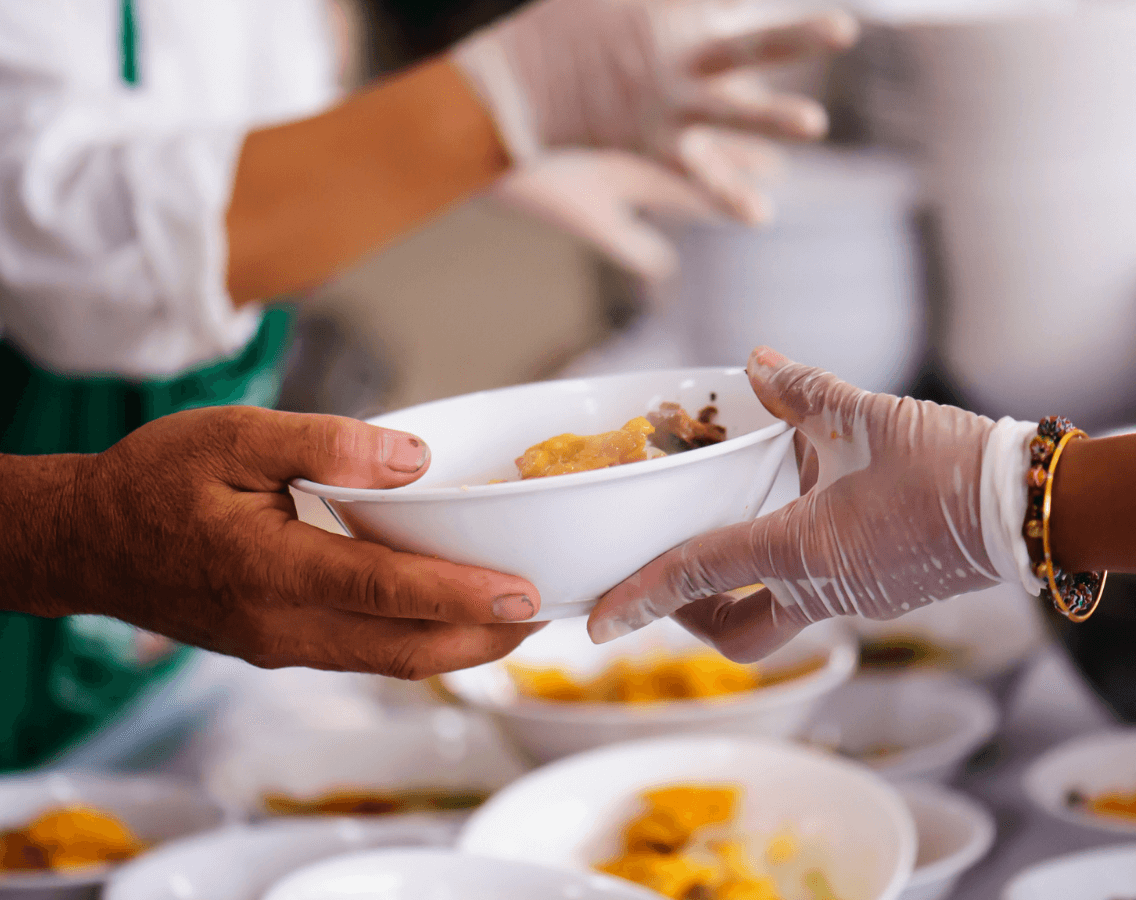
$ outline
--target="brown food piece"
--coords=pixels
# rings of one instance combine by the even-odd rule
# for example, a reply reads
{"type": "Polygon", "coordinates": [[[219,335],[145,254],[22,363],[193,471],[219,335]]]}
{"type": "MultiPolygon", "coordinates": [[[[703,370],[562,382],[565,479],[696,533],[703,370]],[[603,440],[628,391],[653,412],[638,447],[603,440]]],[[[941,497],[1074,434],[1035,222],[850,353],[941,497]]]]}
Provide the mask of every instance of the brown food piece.
{"type": "Polygon", "coordinates": [[[262,795],[262,804],[269,815],[296,816],[325,815],[382,815],[420,811],[440,810],[447,811],[472,809],[484,802],[488,794],[480,792],[419,792],[393,793],[344,791],[310,799],[298,798],[282,793],[270,792],[262,795]]]}
{"type": "Polygon", "coordinates": [[[20,831],[11,831],[6,833],[0,833],[0,871],[27,871],[49,869],[49,863],[45,849],[31,842],[25,833],[20,831]]]}
{"type": "Polygon", "coordinates": [[[662,402],[657,411],[649,412],[646,417],[656,430],[648,437],[652,445],[668,454],[681,452],[718,443],[726,440],[726,428],[714,422],[719,410],[710,404],[699,411],[697,418],[692,418],[678,403],[662,402]]]}

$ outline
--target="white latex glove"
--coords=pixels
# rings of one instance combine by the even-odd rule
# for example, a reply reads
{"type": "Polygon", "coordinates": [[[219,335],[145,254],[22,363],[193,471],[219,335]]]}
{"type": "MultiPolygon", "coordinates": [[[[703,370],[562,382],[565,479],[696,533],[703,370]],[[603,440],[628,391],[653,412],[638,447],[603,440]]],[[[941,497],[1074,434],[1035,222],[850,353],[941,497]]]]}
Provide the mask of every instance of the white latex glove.
{"type": "Polygon", "coordinates": [[[458,44],[452,55],[495,119],[509,154],[518,165],[528,163],[552,149],[570,147],[612,148],[643,153],[687,172],[736,216],[755,221],[762,218],[760,194],[736,159],[740,139],[747,133],[799,139],[819,138],[828,127],[823,107],[809,98],[773,93],[761,79],[761,67],[813,53],[850,46],[858,31],[854,20],[842,11],[793,18],[752,0],[543,0],[458,44]]]}
{"type": "MultiPolygon", "coordinates": [[[[662,281],[678,269],[678,253],[664,234],[642,215],[647,213],[654,219],[686,221],[721,222],[724,216],[712,196],[682,174],[635,154],[618,151],[562,150],[511,172],[494,188],[495,199],[574,235],[631,272],[651,281],[662,281]]],[[[755,180],[780,169],[779,155],[773,147],[753,138],[747,150],[755,180]]],[[[767,203],[760,214],[767,219],[771,209],[767,203]]]]}
{"type": "Polygon", "coordinates": [[[808,442],[802,468],[804,482],[816,481],[803,496],[770,515],[698,537],[663,555],[602,598],[589,619],[589,632],[598,643],[612,639],[671,613],[685,626],[732,658],[749,661],[764,656],[814,621],[847,614],[887,620],[929,603],[1005,581],[1019,581],[1035,596],[1042,586],[1031,570],[1022,530],[1027,498],[1028,443],[1037,425],[1008,419],[992,420],[948,406],[862,391],[826,372],[794,363],[763,347],[752,354],[748,370],[752,386],[767,409],[794,426],[808,442]],[[767,587],[741,600],[721,595],[725,591],[756,582],[767,587]]]}

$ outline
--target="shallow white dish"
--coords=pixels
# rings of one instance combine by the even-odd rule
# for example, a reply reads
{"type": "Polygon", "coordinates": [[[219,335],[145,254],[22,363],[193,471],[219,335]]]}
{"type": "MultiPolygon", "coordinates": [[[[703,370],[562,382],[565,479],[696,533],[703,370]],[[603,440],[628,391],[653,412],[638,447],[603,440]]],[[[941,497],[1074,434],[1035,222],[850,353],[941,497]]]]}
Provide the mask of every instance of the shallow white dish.
{"type": "MultiPolygon", "coordinates": [[[[1025,773],[1023,781],[1027,795],[1040,808],[1065,821],[1086,827],[1124,834],[1136,834],[1136,819],[1096,815],[1069,805],[1068,800],[1071,791],[1085,795],[1114,790],[1128,792],[1136,791],[1136,729],[1103,732],[1073,739],[1060,745],[1038,758],[1025,773]]],[[[1131,885],[1136,893],[1136,880],[1131,885]]]]}
{"type": "Polygon", "coordinates": [[[371,820],[359,818],[295,819],[224,828],[173,843],[118,869],[104,889],[103,900],[257,900],[271,885],[298,869],[322,859],[376,847],[444,846],[453,843],[455,824],[422,817],[400,817],[396,819],[371,820]]]}
{"type": "MultiPolygon", "coordinates": [[[[223,821],[223,811],[197,788],[176,781],[146,776],[111,776],[74,771],[0,777],[0,830],[18,828],[50,809],[66,805],[81,804],[112,814],[130,828],[139,838],[150,844],[159,844],[215,827],[223,821]]],[[[119,864],[103,864],[65,872],[0,873],[0,894],[92,887],[102,884],[119,864]]]]}
{"type": "Polygon", "coordinates": [[[335,488],[298,478],[293,487],[325,498],[349,533],[400,549],[523,576],[533,581],[542,596],[538,620],[584,615],[601,595],[667,549],[706,531],[754,517],[762,505],[791,442],[791,429],[766,411],[754,395],[742,368],[698,368],[634,373],[538,383],[462,396],[412,407],[369,420],[372,424],[409,431],[423,438],[432,450],[431,468],[419,481],[393,491],[335,488]],[[730,439],[719,444],[644,462],[548,478],[518,481],[514,459],[532,445],[564,432],[589,434],[613,430],[668,401],[678,402],[693,415],[709,403],[716,406],[730,439]],[[488,484],[495,479],[514,479],[503,484],[488,484]]]}
{"type": "Polygon", "coordinates": [[[966,796],[933,784],[914,782],[900,786],[900,792],[915,820],[918,842],[918,851],[914,870],[901,896],[901,900],[941,900],[950,896],[959,877],[987,854],[995,839],[995,826],[993,818],[987,810],[966,796]]]}
{"type": "Polygon", "coordinates": [[[256,818],[264,815],[263,797],[266,792],[280,792],[296,798],[314,799],[336,791],[414,791],[493,792],[522,774],[528,767],[484,716],[446,707],[397,709],[371,723],[358,722],[337,728],[332,725],[274,729],[257,738],[252,732],[242,734],[205,762],[204,779],[208,792],[239,815],[256,818]]]}
{"type": "Polygon", "coordinates": [[[761,663],[771,671],[815,658],[824,659],[821,669],[788,681],[750,692],[707,699],[638,704],[557,702],[519,697],[507,670],[507,663],[560,668],[581,679],[595,676],[620,659],[633,659],[653,653],[707,648],[670,619],[662,619],[627,637],[602,645],[592,644],[581,620],[553,623],[527,640],[505,660],[442,676],[442,684],[463,702],[491,713],[504,731],[531,757],[543,762],[613,742],[674,733],[721,733],[773,737],[794,736],[803,726],[819,700],[848,679],[856,668],[856,643],[837,622],[809,629],[761,663]]]}
{"type": "Polygon", "coordinates": [[[895,789],[862,767],[799,745],[764,740],[706,736],[660,738],[614,745],[563,759],[530,773],[496,795],[469,819],[458,842],[464,852],[589,871],[593,865],[618,851],[621,828],[639,810],[642,791],[676,782],[731,783],[743,788],[745,795],[738,819],[739,828],[756,841],[790,828],[827,876],[841,900],[895,900],[910,876],[916,853],[915,828],[910,813],[895,789]]]}
{"type": "Polygon", "coordinates": [[[658,900],[658,895],[624,881],[601,875],[561,870],[514,861],[472,856],[444,850],[388,850],[356,854],[311,866],[284,879],[265,895],[264,900],[358,900],[361,896],[378,900],[551,900],[658,900]]]}
{"type": "Polygon", "coordinates": [[[858,760],[890,780],[914,779],[945,780],[955,775],[968,758],[996,732],[999,716],[995,703],[981,687],[941,674],[904,673],[896,675],[860,676],[827,696],[806,732],[806,740],[858,760]]]}
{"type": "Polygon", "coordinates": [[[1096,900],[1126,900],[1136,895],[1136,845],[1129,844],[1060,856],[1032,866],[1015,876],[1003,889],[1002,900],[1096,900]]]}

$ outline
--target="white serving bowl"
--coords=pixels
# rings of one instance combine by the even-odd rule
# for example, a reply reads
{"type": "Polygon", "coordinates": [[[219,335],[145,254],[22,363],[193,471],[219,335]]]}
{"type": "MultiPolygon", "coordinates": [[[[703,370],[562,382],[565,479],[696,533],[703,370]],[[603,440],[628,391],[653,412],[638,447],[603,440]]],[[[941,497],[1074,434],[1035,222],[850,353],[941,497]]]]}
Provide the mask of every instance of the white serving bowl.
{"type": "Polygon", "coordinates": [[[773,670],[816,658],[825,660],[822,668],[798,678],[752,691],[701,700],[666,701],[651,703],[589,703],[549,701],[518,696],[506,665],[511,662],[529,666],[561,668],[577,678],[591,678],[621,659],[633,660],[652,654],[707,648],[670,619],[660,620],[622,639],[601,645],[591,643],[582,621],[555,622],[530,638],[504,660],[442,676],[443,685],[464,703],[489,712],[518,747],[540,763],[617,741],[680,733],[718,733],[773,737],[793,737],[804,725],[820,699],[848,679],[856,668],[857,652],[854,640],[834,622],[834,627],[810,629],[766,659],[762,665],[773,670]]]}
{"type": "MultiPolygon", "coordinates": [[[[1136,819],[1096,815],[1072,806],[1068,803],[1069,793],[1074,792],[1090,795],[1112,790],[1128,792],[1136,791],[1136,728],[1103,732],[1070,740],[1042,755],[1026,771],[1023,782],[1027,795],[1040,808],[1065,821],[1086,827],[1124,834],[1136,834],[1136,819]]],[[[1131,885],[1136,891],[1136,881],[1131,885]]]]}
{"type": "Polygon", "coordinates": [[[395,819],[369,820],[357,818],[294,819],[224,828],[172,843],[119,868],[105,886],[101,900],[185,900],[192,897],[213,900],[260,900],[266,890],[285,876],[318,860],[375,847],[446,846],[454,840],[455,824],[419,816],[408,816],[395,819]]]}
{"type": "MultiPolygon", "coordinates": [[[[78,804],[92,807],[115,816],[147,844],[159,844],[215,827],[223,821],[223,811],[202,792],[191,786],[166,779],[141,776],[116,776],[61,771],[0,777],[0,831],[22,827],[40,814],[61,806],[78,804]]],[[[57,891],[59,896],[94,888],[102,884],[119,864],[107,863],[64,872],[0,872],[0,896],[49,896],[48,891],[57,891]]]]}
{"type": "Polygon", "coordinates": [[[730,783],[743,789],[745,796],[738,818],[739,830],[758,841],[790,828],[827,876],[841,900],[895,900],[910,876],[916,853],[915,829],[910,813],[895,789],[862,767],[799,745],[746,738],[701,736],[660,738],[614,745],[561,760],[530,773],[496,795],[468,820],[457,845],[465,852],[588,871],[592,866],[618,852],[621,829],[639,809],[643,791],[675,783],[730,783]]]}
{"type": "Polygon", "coordinates": [[[900,786],[900,792],[914,819],[918,838],[918,851],[914,870],[901,896],[901,900],[941,900],[951,895],[960,876],[986,855],[995,839],[995,826],[993,818],[987,810],[966,796],[932,784],[914,782],[900,786]]]}
{"type": "Polygon", "coordinates": [[[943,781],[954,776],[970,756],[996,732],[999,716],[995,703],[983,689],[958,679],[936,674],[905,674],[886,676],[860,676],[832,693],[824,702],[806,733],[806,740],[855,758],[890,780],[921,779],[943,781]]]}
{"type": "Polygon", "coordinates": [[[396,490],[367,490],[331,487],[299,479],[293,487],[325,498],[349,533],[400,549],[530,578],[542,595],[537,620],[584,615],[601,595],[669,548],[706,531],[754,517],[764,501],[791,442],[791,429],[766,411],[754,395],[742,368],[698,368],[634,373],[538,383],[478,393],[415,406],[369,420],[372,424],[409,431],[425,439],[432,451],[432,466],[418,482],[396,490]],[[719,444],[653,460],[594,471],[519,482],[514,462],[528,447],[561,433],[589,434],[613,430],[668,401],[679,402],[693,415],[708,403],[717,406],[730,439],[719,444]]]}
{"type": "Polygon", "coordinates": [[[250,817],[265,816],[263,797],[267,792],[280,792],[295,798],[314,799],[338,791],[441,791],[490,793],[513,780],[529,768],[484,717],[447,707],[402,709],[372,723],[270,730],[258,738],[248,733],[219,750],[204,766],[204,781],[209,792],[237,814],[250,817]]]}
{"type": "Polygon", "coordinates": [[[555,869],[521,862],[471,856],[448,850],[377,850],[330,860],[299,871],[280,882],[264,896],[264,900],[357,900],[363,896],[377,900],[534,900],[658,900],[658,895],[627,882],[606,876],[555,869]]]}
{"type": "Polygon", "coordinates": [[[1060,856],[1027,868],[1016,876],[1005,886],[1001,895],[1002,900],[1101,900],[1124,900],[1136,895],[1136,845],[1122,845],[1060,856]]]}

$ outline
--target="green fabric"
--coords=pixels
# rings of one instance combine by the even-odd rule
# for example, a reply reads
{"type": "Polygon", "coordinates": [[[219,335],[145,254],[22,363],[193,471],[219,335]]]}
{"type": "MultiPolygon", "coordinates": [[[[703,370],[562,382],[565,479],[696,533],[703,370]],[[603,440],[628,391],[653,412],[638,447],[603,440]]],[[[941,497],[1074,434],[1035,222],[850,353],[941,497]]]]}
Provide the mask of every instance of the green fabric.
{"type": "Polygon", "coordinates": [[[122,0],[121,9],[121,78],[127,85],[135,86],[138,82],[137,32],[133,0],[122,0]]]}
{"type": "MultiPolygon", "coordinates": [[[[175,378],[128,382],[114,377],[68,378],[38,367],[7,342],[0,342],[0,452],[12,454],[93,453],[102,451],[145,422],[187,408],[227,404],[272,406],[277,398],[292,316],[284,309],[267,311],[257,335],[238,356],[175,378]]],[[[76,743],[120,711],[138,692],[175,672],[188,656],[185,650],[157,663],[138,658],[133,629],[115,620],[84,615],[56,620],[0,611],[0,771],[27,768],[41,763],[76,743]]]]}

